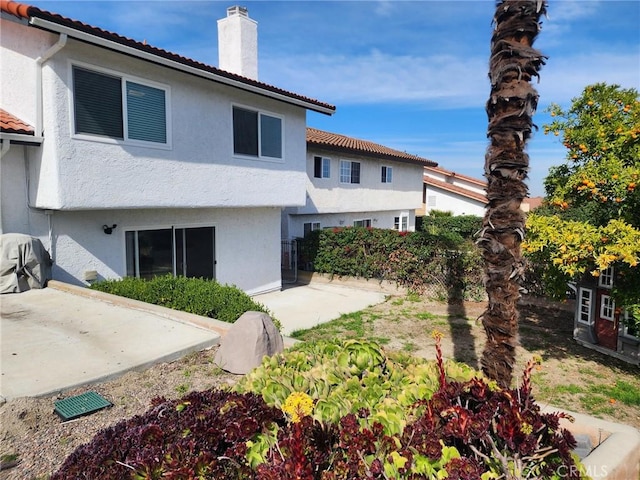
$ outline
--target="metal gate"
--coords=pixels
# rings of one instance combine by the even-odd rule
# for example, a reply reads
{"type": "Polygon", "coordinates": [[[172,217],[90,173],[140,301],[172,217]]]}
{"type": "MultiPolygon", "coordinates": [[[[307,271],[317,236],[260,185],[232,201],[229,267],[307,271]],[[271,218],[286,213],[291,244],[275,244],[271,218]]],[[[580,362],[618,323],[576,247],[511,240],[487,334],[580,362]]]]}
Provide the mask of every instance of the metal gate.
{"type": "Polygon", "coordinates": [[[289,284],[297,282],[297,240],[283,240],[281,243],[281,270],[282,282],[289,284]]]}

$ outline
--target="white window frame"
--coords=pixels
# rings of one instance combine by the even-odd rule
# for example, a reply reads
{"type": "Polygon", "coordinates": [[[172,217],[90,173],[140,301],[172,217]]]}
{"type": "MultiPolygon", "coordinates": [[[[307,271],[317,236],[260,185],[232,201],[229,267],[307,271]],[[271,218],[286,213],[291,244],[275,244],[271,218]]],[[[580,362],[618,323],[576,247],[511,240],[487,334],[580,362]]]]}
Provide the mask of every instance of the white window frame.
{"type": "Polygon", "coordinates": [[[171,89],[169,85],[123,73],[119,71],[105,68],[82,62],[72,61],[68,65],[69,76],[70,126],[71,138],[111,144],[128,145],[167,150],[172,149],[171,104],[171,89]],[[75,98],[73,80],[73,71],[74,67],[104,75],[119,78],[121,82],[121,87],[123,134],[123,139],[88,133],[75,133],[75,98]],[[165,95],[165,124],[166,130],[165,135],[166,143],[132,139],[128,137],[127,93],[126,85],[128,81],[164,91],[165,95]]]}
{"type": "Polygon", "coordinates": [[[372,219],[370,218],[367,218],[363,219],[358,219],[353,221],[353,225],[354,227],[358,227],[371,228],[372,226],[372,219]]]}
{"type": "Polygon", "coordinates": [[[231,106],[230,116],[231,120],[231,148],[233,157],[238,158],[277,163],[285,163],[285,116],[274,112],[243,104],[233,103],[231,106]],[[233,122],[233,114],[234,108],[237,108],[257,113],[258,117],[258,154],[257,156],[235,152],[234,139],[235,132],[233,122]],[[281,136],[280,140],[281,156],[277,157],[266,156],[262,154],[262,132],[260,119],[262,115],[279,119],[281,122],[281,136]]]}
{"type": "Polygon", "coordinates": [[[307,233],[307,226],[308,224],[309,228],[308,232],[316,231],[321,229],[321,223],[319,222],[304,222],[303,225],[303,238],[307,233]]]}
{"type": "Polygon", "coordinates": [[[381,183],[385,183],[389,184],[393,183],[393,167],[384,165],[381,168],[381,183]]]}
{"type": "Polygon", "coordinates": [[[603,320],[613,321],[615,317],[615,302],[611,296],[607,295],[601,295],[600,300],[600,318],[605,319],[603,320]]]}
{"type": "Polygon", "coordinates": [[[326,178],[330,178],[331,172],[330,163],[331,159],[330,158],[317,155],[313,155],[313,168],[314,172],[313,174],[314,178],[320,178],[324,179],[326,178]],[[318,159],[320,160],[320,176],[316,176],[315,168],[315,164],[318,159]]]}
{"type": "Polygon", "coordinates": [[[609,267],[601,271],[598,280],[598,286],[604,288],[610,289],[613,287],[614,273],[614,266],[609,266],[609,267]]]}
{"type": "Polygon", "coordinates": [[[357,161],[345,160],[340,160],[340,164],[339,179],[341,184],[361,184],[362,176],[362,163],[357,161]],[[358,182],[352,182],[353,172],[353,164],[359,164],[358,182]],[[345,182],[346,173],[347,175],[345,167],[348,165],[348,172],[349,180],[345,182]]]}
{"type": "Polygon", "coordinates": [[[581,287],[579,290],[578,301],[578,322],[582,324],[589,325],[593,323],[592,307],[593,295],[593,290],[581,287]],[[584,317],[586,316],[587,320],[585,322],[584,317]]]}
{"type": "Polygon", "coordinates": [[[395,217],[394,218],[394,229],[399,231],[401,232],[405,232],[409,230],[409,214],[406,212],[402,212],[399,216],[395,217]]]}
{"type": "Polygon", "coordinates": [[[626,322],[629,318],[631,314],[625,308],[624,315],[624,321],[622,326],[623,328],[623,335],[631,338],[640,340],[640,331],[638,336],[629,333],[627,324],[626,322]]]}

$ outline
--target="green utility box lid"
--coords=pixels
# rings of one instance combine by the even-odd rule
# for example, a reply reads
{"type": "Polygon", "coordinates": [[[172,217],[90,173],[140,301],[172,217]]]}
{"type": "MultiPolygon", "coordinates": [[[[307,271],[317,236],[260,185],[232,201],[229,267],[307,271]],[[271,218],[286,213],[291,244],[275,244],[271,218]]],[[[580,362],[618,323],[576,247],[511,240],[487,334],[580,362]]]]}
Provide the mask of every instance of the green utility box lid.
{"type": "Polygon", "coordinates": [[[67,421],[88,414],[113,405],[111,403],[94,391],[90,391],[88,392],[61,400],[55,402],[55,411],[63,421],[67,421]]]}

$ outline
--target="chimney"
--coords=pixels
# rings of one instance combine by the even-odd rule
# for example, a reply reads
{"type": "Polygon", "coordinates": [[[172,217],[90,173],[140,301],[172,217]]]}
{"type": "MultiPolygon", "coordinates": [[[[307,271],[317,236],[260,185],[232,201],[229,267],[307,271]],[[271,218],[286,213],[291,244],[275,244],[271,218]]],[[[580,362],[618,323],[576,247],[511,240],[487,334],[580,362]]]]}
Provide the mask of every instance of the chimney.
{"type": "Polygon", "coordinates": [[[247,8],[239,6],[228,7],[226,18],[218,20],[218,36],[219,68],[223,70],[256,80],[258,79],[257,40],[257,22],[249,18],[247,8]]]}

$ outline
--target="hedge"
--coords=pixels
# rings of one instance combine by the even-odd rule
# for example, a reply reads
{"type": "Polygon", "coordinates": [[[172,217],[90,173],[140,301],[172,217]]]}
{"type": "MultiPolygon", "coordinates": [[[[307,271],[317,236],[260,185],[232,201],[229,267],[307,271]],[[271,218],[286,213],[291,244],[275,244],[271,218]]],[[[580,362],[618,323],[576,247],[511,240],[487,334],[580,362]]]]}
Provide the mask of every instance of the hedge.
{"type": "Polygon", "coordinates": [[[97,290],[145,302],[216,319],[226,322],[232,323],[247,311],[258,311],[270,314],[277,326],[277,321],[264,306],[252,300],[246,293],[234,286],[224,285],[212,280],[197,278],[175,277],[171,275],[165,275],[146,279],[127,277],[120,280],[109,280],[92,285],[91,288],[97,290]]]}

